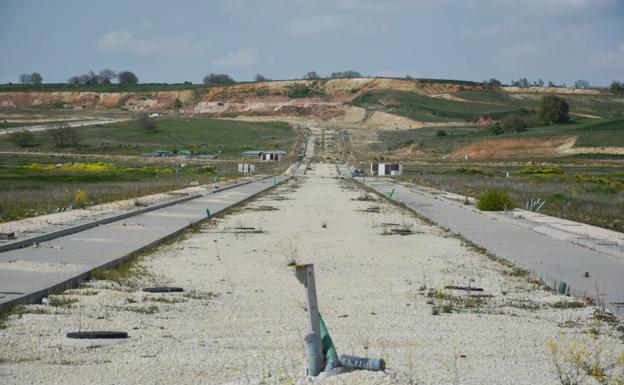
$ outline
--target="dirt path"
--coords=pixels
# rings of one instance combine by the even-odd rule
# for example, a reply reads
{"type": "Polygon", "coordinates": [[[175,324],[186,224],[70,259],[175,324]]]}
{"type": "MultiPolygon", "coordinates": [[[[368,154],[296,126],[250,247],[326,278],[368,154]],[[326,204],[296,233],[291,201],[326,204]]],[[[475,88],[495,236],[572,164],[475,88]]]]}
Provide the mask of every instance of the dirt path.
{"type": "Polygon", "coordinates": [[[460,239],[435,226],[425,224],[410,213],[358,190],[352,184],[336,178],[335,164],[312,164],[307,176],[282,186],[212,224],[143,258],[138,276],[121,285],[102,280],[58,298],[78,301],[66,307],[34,305],[23,308],[21,316],[10,316],[8,329],[0,330],[0,379],[3,384],[133,383],[138,384],[309,383],[304,376],[306,361],[302,340],[308,329],[304,290],[287,265],[290,258],[315,264],[320,309],[339,353],[384,358],[388,364],[388,373],[356,372],[327,379],[328,384],[395,384],[418,383],[445,384],[558,384],[546,344],[550,338],[584,338],[584,328],[598,327],[598,338],[590,340],[608,347],[606,357],[619,345],[612,327],[591,320],[595,307],[557,309],[550,305],[566,299],[538,289],[527,276],[491,260],[462,244],[460,239]],[[118,344],[106,345],[96,342],[77,343],[63,337],[65,332],[79,330],[126,330],[131,338],[118,344]],[[140,287],[157,284],[183,286],[187,293],[160,295],[141,293],[140,287]],[[468,297],[465,291],[443,290],[450,284],[484,288],[485,298],[468,297]],[[392,228],[410,229],[411,236],[391,235],[392,228]]]}

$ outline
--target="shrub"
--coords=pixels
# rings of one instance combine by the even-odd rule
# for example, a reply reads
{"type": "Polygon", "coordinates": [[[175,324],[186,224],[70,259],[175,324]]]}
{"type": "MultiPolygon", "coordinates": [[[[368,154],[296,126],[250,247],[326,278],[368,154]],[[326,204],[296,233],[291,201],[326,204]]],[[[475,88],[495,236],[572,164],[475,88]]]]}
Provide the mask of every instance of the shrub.
{"type": "Polygon", "coordinates": [[[444,130],[439,130],[436,132],[436,136],[439,137],[443,137],[447,135],[446,131],[444,130]]]}
{"type": "Polygon", "coordinates": [[[17,131],[9,133],[7,137],[9,141],[14,143],[21,147],[30,147],[36,145],[35,139],[35,135],[30,131],[24,130],[20,130],[22,131],[17,131]]]}
{"type": "Polygon", "coordinates": [[[139,115],[139,124],[145,131],[150,132],[156,132],[157,128],[156,122],[151,118],[150,118],[148,113],[144,112],[139,115]]]}
{"type": "Polygon", "coordinates": [[[568,117],[569,107],[567,103],[564,99],[553,95],[548,96],[544,96],[540,101],[538,112],[538,116],[541,121],[547,123],[565,123],[569,121],[569,115],[568,117]]]}
{"type": "Polygon", "coordinates": [[[519,173],[536,175],[557,174],[564,174],[563,170],[557,167],[546,167],[540,168],[530,167],[526,167],[519,171],[521,172],[519,173]]]}
{"type": "Polygon", "coordinates": [[[525,131],[529,126],[528,122],[522,118],[516,115],[508,115],[503,119],[502,123],[502,127],[503,131],[509,133],[513,133],[513,132],[517,133],[525,131]]]}
{"type": "Polygon", "coordinates": [[[503,133],[503,129],[497,124],[489,126],[488,126],[487,130],[493,135],[499,135],[503,133]]]}
{"type": "Polygon", "coordinates": [[[176,98],[173,104],[173,107],[175,110],[179,110],[183,105],[180,99],[176,98]]]}
{"type": "Polygon", "coordinates": [[[78,144],[79,140],[79,135],[77,127],[72,127],[67,124],[61,124],[56,128],[48,130],[50,136],[55,145],[59,147],[63,147],[74,146],[78,144]]]}
{"type": "Polygon", "coordinates": [[[81,208],[86,206],[88,198],[87,192],[81,189],[79,189],[75,191],[74,196],[74,203],[76,206],[81,208]]]}
{"type": "Polygon", "coordinates": [[[501,211],[511,209],[514,205],[512,200],[508,193],[500,190],[488,190],[480,197],[476,206],[479,210],[486,211],[501,211]]]}

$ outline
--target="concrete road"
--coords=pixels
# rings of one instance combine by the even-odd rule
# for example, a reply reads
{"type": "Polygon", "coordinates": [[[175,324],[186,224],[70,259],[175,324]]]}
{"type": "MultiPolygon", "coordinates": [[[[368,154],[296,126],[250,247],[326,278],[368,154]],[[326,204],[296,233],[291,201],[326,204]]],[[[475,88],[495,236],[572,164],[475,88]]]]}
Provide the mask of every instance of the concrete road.
{"type": "Polygon", "coordinates": [[[0,309],[5,306],[17,303],[36,302],[49,292],[70,283],[75,284],[85,279],[91,270],[116,264],[127,256],[158,243],[165,239],[182,231],[194,223],[204,220],[207,216],[206,209],[213,215],[273,186],[285,180],[286,176],[278,176],[257,181],[220,192],[203,196],[186,202],[145,213],[24,248],[0,253],[0,309]]]}
{"type": "Polygon", "coordinates": [[[0,129],[0,135],[2,135],[17,131],[22,131],[24,130],[33,132],[44,131],[50,129],[57,128],[59,124],[66,124],[71,127],[80,127],[94,125],[100,125],[116,123],[130,119],[97,119],[99,120],[76,121],[66,121],[68,122],[59,121],[58,123],[41,125],[24,126],[5,128],[7,129],[0,129]]]}
{"type": "MultiPolygon", "coordinates": [[[[479,245],[491,252],[537,274],[549,285],[558,286],[559,282],[566,282],[571,294],[577,296],[589,296],[600,300],[619,316],[624,316],[624,259],[613,253],[608,253],[574,244],[552,233],[534,231],[525,220],[500,213],[482,212],[471,206],[461,205],[419,190],[416,186],[400,183],[391,179],[377,178],[365,178],[365,184],[388,197],[393,190],[392,199],[407,206],[422,215],[479,245]],[[585,277],[585,272],[589,272],[589,277],[585,277]]],[[[355,178],[360,182],[364,182],[363,178],[355,178]]]]}

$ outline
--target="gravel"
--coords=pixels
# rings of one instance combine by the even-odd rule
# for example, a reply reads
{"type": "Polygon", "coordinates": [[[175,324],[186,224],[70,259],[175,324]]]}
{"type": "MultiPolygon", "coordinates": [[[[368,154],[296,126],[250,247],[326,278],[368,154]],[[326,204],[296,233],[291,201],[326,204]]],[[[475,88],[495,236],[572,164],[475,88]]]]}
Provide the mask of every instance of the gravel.
{"type": "MultiPolygon", "coordinates": [[[[463,245],[460,239],[438,227],[425,224],[409,212],[381,200],[375,202],[357,201],[362,191],[335,177],[335,165],[316,164],[307,176],[280,187],[143,258],[134,278],[123,285],[107,281],[95,281],[62,297],[79,299],[66,307],[35,305],[23,307],[20,315],[11,315],[6,329],[0,331],[0,377],[2,384],[173,384],[310,383],[305,376],[306,359],[303,338],[308,330],[304,287],[299,284],[287,262],[294,257],[299,263],[314,262],[320,310],[339,353],[385,359],[387,372],[358,371],[327,378],[327,384],[559,384],[547,344],[550,339],[566,341],[587,336],[587,329],[597,325],[592,319],[596,307],[556,308],[551,305],[568,299],[543,290],[527,277],[507,275],[510,269],[463,245]],[[127,330],[129,339],[115,342],[73,342],[64,337],[67,332],[82,330],[127,330]],[[442,290],[447,285],[482,287],[489,297],[476,300],[463,290],[442,290]],[[185,292],[158,294],[141,292],[147,286],[182,286],[185,292]],[[414,233],[406,236],[388,234],[382,223],[396,223],[414,233]],[[380,206],[379,212],[364,212],[371,205],[380,206]],[[258,231],[241,232],[235,227],[252,227],[258,231]],[[272,206],[278,210],[262,210],[260,206],[272,206]]],[[[602,323],[596,340],[609,349],[621,342],[612,327],[602,323]]]]}

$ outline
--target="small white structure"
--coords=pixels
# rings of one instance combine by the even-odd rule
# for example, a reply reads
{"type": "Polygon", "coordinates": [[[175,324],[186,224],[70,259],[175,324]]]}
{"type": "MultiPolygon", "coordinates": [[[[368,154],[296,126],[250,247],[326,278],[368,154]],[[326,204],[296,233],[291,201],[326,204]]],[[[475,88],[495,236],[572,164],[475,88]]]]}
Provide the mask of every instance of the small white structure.
{"type": "Polygon", "coordinates": [[[370,174],[373,176],[398,176],[402,175],[403,165],[396,163],[378,163],[372,162],[370,165],[370,174]]]}
{"type": "Polygon", "coordinates": [[[149,115],[149,117],[159,117],[160,115],[160,113],[158,112],[150,112],[149,115]]]}
{"type": "Polygon", "coordinates": [[[247,163],[239,163],[238,166],[238,172],[242,174],[255,174],[256,170],[256,168],[255,164],[247,163]]]}
{"type": "Polygon", "coordinates": [[[266,151],[261,154],[261,160],[266,161],[272,160],[274,161],[278,161],[285,157],[286,153],[285,151],[278,150],[276,151],[266,151]]]}

